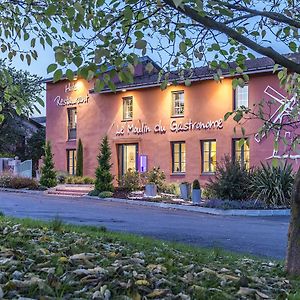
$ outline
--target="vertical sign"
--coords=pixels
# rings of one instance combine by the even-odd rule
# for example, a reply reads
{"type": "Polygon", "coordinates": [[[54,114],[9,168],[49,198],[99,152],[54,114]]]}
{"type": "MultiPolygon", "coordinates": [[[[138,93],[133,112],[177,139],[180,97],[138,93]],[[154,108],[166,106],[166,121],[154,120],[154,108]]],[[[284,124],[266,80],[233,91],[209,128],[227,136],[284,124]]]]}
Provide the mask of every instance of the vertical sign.
{"type": "Polygon", "coordinates": [[[140,155],[139,158],[139,172],[142,173],[147,172],[148,170],[148,156],[146,155],[140,155]]]}

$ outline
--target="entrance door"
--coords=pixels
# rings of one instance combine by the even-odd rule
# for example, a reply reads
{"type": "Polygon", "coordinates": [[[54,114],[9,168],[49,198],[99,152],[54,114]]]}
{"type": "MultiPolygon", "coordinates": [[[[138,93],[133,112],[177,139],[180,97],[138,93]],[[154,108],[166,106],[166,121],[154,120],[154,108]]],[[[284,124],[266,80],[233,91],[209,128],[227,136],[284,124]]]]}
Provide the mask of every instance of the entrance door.
{"type": "Polygon", "coordinates": [[[138,169],[137,158],[138,160],[138,144],[122,144],[118,145],[118,157],[119,177],[123,176],[126,172],[131,171],[137,171],[138,169]]]}

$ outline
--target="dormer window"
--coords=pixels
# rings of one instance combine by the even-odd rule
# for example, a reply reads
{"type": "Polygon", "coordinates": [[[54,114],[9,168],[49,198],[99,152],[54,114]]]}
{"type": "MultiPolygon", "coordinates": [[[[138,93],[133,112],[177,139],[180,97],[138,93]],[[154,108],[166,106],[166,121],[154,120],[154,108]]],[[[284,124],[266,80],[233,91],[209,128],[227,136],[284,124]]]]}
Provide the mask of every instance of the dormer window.
{"type": "Polygon", "coordinates": [[[132,120],[133,116],[133,97],[131,96],[127,97],[123,97],[123,120],[132,120]]]}
{"type": "Polygon", "coordinates": [[[175,91],[177,92],[172,92],[172,117],[183,117],[184,115],[184,91],[175,91]]]}

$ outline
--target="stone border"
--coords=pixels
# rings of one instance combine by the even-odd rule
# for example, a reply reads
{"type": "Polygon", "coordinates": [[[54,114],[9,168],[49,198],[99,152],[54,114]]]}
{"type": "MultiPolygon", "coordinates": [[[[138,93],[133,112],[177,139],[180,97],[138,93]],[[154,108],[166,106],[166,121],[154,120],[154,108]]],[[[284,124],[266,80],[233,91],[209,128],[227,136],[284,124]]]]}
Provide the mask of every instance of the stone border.
{"type": "Polygon", "coordinates": [[[0,188],[0,193],[1,191],[4,192],[11,192],[18,193],[35,194],[46,194],[44,193],[48,191],[47,190],[41,191],[43,190],[37,190],[21,189],[5,188],[0,188]]]}
{"type": "Polygon", "coordinates": [[[185,205],[165,203],[152,202],[148,201],[136,200],[125,199],[115,198],[100,198],[93,196],[88,196],[83,196],[83,197],[96,200],[112,202],[132,204],[133,205],[137,205],[151,207],[156,207],[168,209],[173,209],[203,213],[212,215],[233,216],[242,216],[255,217],[278,216],[290,216],[290,209],[279,209],[257,210],[226,210],[202,207],[194,205],[185,205]]]}

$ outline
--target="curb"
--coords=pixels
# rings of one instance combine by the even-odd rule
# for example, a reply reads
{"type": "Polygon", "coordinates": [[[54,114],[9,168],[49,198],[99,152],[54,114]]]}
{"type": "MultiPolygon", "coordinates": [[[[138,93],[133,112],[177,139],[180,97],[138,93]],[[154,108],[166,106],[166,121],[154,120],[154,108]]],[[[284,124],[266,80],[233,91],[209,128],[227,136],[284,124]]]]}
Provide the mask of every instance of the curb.
{"type": "Polygon", "coordinates": [[[256,217],[279,216],[290,216],[290,209],[281,209],[259,210],[225,210],[210,208],[201,207],[193,205],[184,205],[163,203],[159,203],[153,202],[132,200],[128,199],[112,198],[99,198],[95,196],[87,196],[82,197],[86,198],[103,201],[129,204],[142,206],[153,207],[157,207],[167,209],[175,209],[179,210],[196,212],[201,213],[213,215],[228,216],[239,216],[256,217]]]}
{"type": "MultiPolygon", "coordinates": [[[[92,196],[85,195],[77,198],[86,198],[95,200],[99,201],[103,201],[128,204],[141,206],[152,207],[157,207],[167,209],[173,209],[194,212],[202,213],[211,215],[228,216],[236,216],[257,217],[280,216],[290,216],[290,209],[251,210],[225,210],[210,208],[201,207],[193,205],[184,205],[165,203],[161,203],[145,201],[135,200],[116,198],[100,198],[92,196]]],[[[0,191],[7,192],[21,193],[28,194],[42,194],[46,195],[50,197],[52,196],[45,193],[47,191],[41,191],[21,189],[1,188],[0,187],[0,191]]]]}
{"type": "Polygon", "coordinates": [[[4,188],[0,188],[0,192],[12,192],[17,193],[34,194],[42,194],[46,192],[47,190],[46,191],[34,190],[20,189],[4,188]]]}

